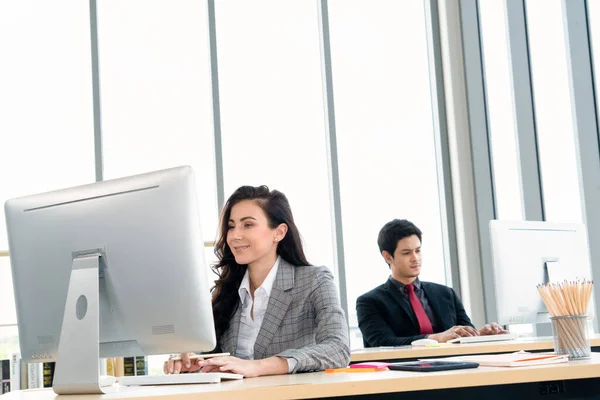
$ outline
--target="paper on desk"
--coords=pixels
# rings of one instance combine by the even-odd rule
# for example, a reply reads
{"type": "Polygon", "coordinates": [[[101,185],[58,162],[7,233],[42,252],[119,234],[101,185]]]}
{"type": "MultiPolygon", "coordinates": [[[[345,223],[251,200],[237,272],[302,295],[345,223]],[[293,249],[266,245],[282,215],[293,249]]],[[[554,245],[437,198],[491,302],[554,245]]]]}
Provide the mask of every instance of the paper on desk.
{"type": "Polygon", "coordinates": [[[520,351],[520,352],[509,354],[493,354],[479,355],[464,357],[469,361],[476,362],[483,366],[512,367],[539,365],[568,362],[568,355],[529,353],[520,351]]]}

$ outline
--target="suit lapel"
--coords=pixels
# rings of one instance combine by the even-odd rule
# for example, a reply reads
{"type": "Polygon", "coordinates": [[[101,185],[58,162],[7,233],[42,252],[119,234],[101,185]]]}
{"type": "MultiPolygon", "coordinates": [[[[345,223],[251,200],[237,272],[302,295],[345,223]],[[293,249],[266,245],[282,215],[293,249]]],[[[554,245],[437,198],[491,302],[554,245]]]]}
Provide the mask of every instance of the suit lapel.
{"type": "Polygon", "coordinates": [[[453,325],[447,326],[447,322],[446,313],[442,313],[443,306],[440,302],[440,296],[433,292],[436,290],[426,282],[421,282],[421,286],[427,298],[430,307],[436,319],[439,326],[435,327],[441,332],[448,329],[453,325]]]}
{"type": "Polygon", "coordinates": [[[263,359],[268,346],[271,342],[276,332],[280,326],[291,303],[292,299],[290,291],[294,285],[294,266],[288,263],[281,258],[279,265],[275,281],[272,288],[266,312],[259,332],[254,347],[254,359],[263,359]]]}
{"type": "Polygon", "coordinates": [[[226,332],[223,335],[220,346],[222,352],[227,352],[232,355],[236,355],[238,337],[239,333],[241,313],[242,309],[241,302],[238,302],[237,310],[230,321],[230,325],[226,332]]]}
{"type": "Polygon", "coordinates": [[[390,295],[396,302],[407,316],[408,316],[418,330],[419,326],[418,323],[410,306],[407,301],[404,300],[401,293],[399,291],[389,279],[388,279],[385,284],[386,289],[390,295]]]}

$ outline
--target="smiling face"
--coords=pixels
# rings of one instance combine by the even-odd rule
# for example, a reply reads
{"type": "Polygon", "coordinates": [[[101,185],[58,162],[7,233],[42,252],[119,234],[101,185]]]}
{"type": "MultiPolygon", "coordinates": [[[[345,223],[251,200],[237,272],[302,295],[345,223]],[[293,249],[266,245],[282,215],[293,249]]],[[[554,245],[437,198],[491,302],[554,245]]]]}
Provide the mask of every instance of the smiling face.
{"type": "Polygon", "coordinates": [[[250,266],[255,265],[263,265],[268,268],[272,267],[277,257],[277,244],[284,237],[287,230],[287,225],[281,224],[275,228],[270,228],[267,216],[264,211],[255,201],[249,200],[244,200],[236,204],[232,207],[228,224],[227,239],[227,243],[233,254],[237,263],[250,266]]]}
{"type": "Polygon", "coordinates": [[[421,252],[421,243],[419,239],[416,235],[411,235],[398,241],[396,248],[393,255],[384,250],[382,254],[386,261],[390,266],[392,278],[404,284],[410,284],[420,275],[422,257],[421,252]]]}

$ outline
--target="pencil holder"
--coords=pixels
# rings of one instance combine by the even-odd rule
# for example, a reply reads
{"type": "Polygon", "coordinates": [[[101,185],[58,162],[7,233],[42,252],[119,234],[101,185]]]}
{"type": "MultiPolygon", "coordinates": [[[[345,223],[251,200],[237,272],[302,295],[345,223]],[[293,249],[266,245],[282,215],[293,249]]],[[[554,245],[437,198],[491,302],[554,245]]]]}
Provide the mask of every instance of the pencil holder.
{"type": "Polygon", "coordinates": [[[591,357],[591,350],[587,327],[587,315],[565,315],[563,316],[555,316],[549,317],[552,321],[554,348],[556,354],[568,354],[570,360],[576,360],[587,359],[591,357]]]}

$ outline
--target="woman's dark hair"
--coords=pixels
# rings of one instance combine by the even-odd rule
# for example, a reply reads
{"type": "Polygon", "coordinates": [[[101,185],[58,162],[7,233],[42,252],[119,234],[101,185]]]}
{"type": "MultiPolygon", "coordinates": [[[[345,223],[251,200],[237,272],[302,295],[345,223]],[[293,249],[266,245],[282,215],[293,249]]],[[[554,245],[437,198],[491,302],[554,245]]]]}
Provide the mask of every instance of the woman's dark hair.
{"type": "Polygon", "coordinates": [[[218,277],[213,288],[213,298],[212,303],[216,334],[218,340],[227,329],[231,319],[236,311],[239,297],[238,290],[248,265],[242,265],[237,263],[227,242],[227,236],[232,207],[243,200],[253,200],[266,214],[269,226],[272,230],[283,223],[287,225],[288,229],[283,239],[278,243],[277,254],[286,261],[295,266],[305,266],[310,265],[307,260],[303,251],[302,240],[294,220],[287,197],[282,193],[276,190],[270,191],[268,187],[263,185],[258,187],[248,186],[243,186],[237,189],[226,202],[221,215],[219,236],[214,251],[220,262],[213,265],[212,269],[218,277]]]}

